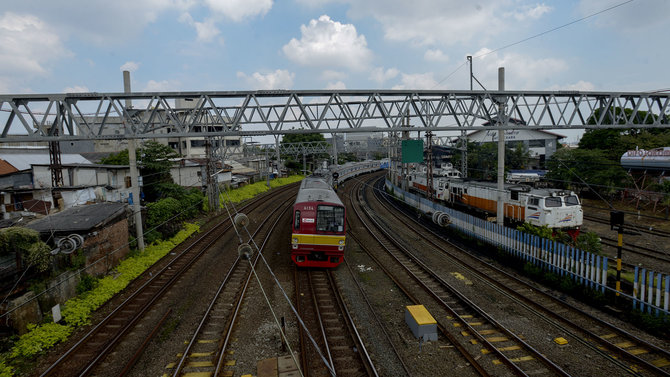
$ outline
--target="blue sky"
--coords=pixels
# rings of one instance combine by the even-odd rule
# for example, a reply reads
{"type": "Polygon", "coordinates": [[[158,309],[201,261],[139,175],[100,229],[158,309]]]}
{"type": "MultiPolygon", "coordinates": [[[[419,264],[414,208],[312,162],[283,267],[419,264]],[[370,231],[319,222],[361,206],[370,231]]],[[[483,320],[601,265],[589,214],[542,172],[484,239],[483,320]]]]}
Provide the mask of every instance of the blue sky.
{"type": "Polygon", "coordinates": [[[670,89],[668,33],[670,0],[606,0],[560,1],[491,0],[469,1],[443,0],[142,0],[95,1],[5,0],[0,15],[0,93],[122,92],[122,69],[131,70],[133,91],[211,91],[271,89],[470,89],[466,55],[474,55],[474,74],[487,89],[497,89],[497,67],[505,66],[507,90],[653,91],[670,89]],[[622,3],[624,5],[507,48],[499,49],[622,3]]]}

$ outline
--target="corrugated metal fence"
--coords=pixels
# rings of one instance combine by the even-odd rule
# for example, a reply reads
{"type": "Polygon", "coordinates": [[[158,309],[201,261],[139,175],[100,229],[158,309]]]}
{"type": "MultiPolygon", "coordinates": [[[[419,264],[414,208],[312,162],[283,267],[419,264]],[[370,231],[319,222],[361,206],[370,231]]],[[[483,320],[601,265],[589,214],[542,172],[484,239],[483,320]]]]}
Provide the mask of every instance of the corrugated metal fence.
{"type": "MultiPolygon", "coordinates": [[[[566,276],[578,283],[604,293],[608,291],[615,292],[615,288],[607,285],[607,276],[609,261],[607,257],[593,254],[556,241],[552,241],[493,223],[430,201],[427,199],[400,189],[387,180],[386,187],[392,187],[395,195],[425,213],[443,212],[449,216],[451,226],[465,234],[497,247],[524,261],[561,276],[566,276]]],[[[632,292],[621,292],[620,295],[633,301],[633,307],[657,316],[663,313],[669,316],[670,294],[670,276],[636,267],[632,292]]]]}

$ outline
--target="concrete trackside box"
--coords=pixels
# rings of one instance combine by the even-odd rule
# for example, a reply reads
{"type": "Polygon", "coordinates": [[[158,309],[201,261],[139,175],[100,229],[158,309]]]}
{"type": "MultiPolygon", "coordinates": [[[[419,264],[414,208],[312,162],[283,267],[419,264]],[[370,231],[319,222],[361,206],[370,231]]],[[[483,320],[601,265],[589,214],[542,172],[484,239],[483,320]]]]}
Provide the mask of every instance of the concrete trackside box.
{"type": "Polygon", "coordinates": [[[437,341],[437,323],[436,321],[423,305],[412,305],[410,306],[406,306],[405,317],[405,321],[410,328],[417,339],[423,339],[423,341],[437,341]]]}

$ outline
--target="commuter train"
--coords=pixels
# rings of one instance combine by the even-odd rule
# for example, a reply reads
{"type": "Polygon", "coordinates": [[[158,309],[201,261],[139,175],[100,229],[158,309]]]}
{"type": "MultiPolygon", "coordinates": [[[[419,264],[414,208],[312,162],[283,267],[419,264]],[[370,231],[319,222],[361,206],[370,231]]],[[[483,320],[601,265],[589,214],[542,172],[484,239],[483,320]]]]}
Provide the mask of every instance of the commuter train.
{"type": "Polygon", "coordinates": [[[313,176],[303,179],[293,207],[291,246],[291,258],[296,265],[303,267],[337,267],[343,260],[344,256],[346,224],[345,207],[329,183],[324,178],[313,176]]]}
{"type": "MultiPolygon", "coordinates": [[[[575,193],[569,190],[565,190],[545,188],[541,189],[519,184],[505,184],[502,195],[505,221],[509,223],[518,223],[527,222],[536,226],[543,226],[564,231],[574,238],[579,234],[579,229],[583,221],[583,212],[579,199],[575,193]]],[[[438,169],[433,174],[432,190],[434,199],[449,206],[486,217],[497,215],[498,192],[497,183],[478,181],[460,178],[449,165],[447,168],[438,169]]],[[[422,167],[408,174],[408,182],[410,190],[417,191],[427,196],[427,177],[426,168],[422,167]]]]}

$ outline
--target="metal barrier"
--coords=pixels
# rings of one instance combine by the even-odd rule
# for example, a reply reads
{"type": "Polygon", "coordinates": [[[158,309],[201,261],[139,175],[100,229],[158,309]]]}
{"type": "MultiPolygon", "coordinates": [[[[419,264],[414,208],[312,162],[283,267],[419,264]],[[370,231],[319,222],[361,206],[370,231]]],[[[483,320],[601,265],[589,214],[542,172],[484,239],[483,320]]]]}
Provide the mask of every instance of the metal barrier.
{"type": "MultiPolygon", "coordinates": [[[[616,292],[615,288],[607,285],[607,276],[609,261],[607,257],[593,254],[562,243],[535,236],[507,227],[502,226],[439,204],[415,194],[407,192],[394,185],[387,179],[385,184],[388,189],[392,189],[394,195],[410,205],[429,215],[435,221],[435,213],[446,214],[450,222],[446,226],[453,227],[465,234],[499,248],[519,259],[560,276],[566,276],[580,284],[603,293],[607,291],[616,292]]],[[[670,276],[636,267],[632,292],[620,292],[621,296],[626,297],[633,302],[633,307],[657,316],[663,314],[669,317],[670,293],[670,276]]]]}

